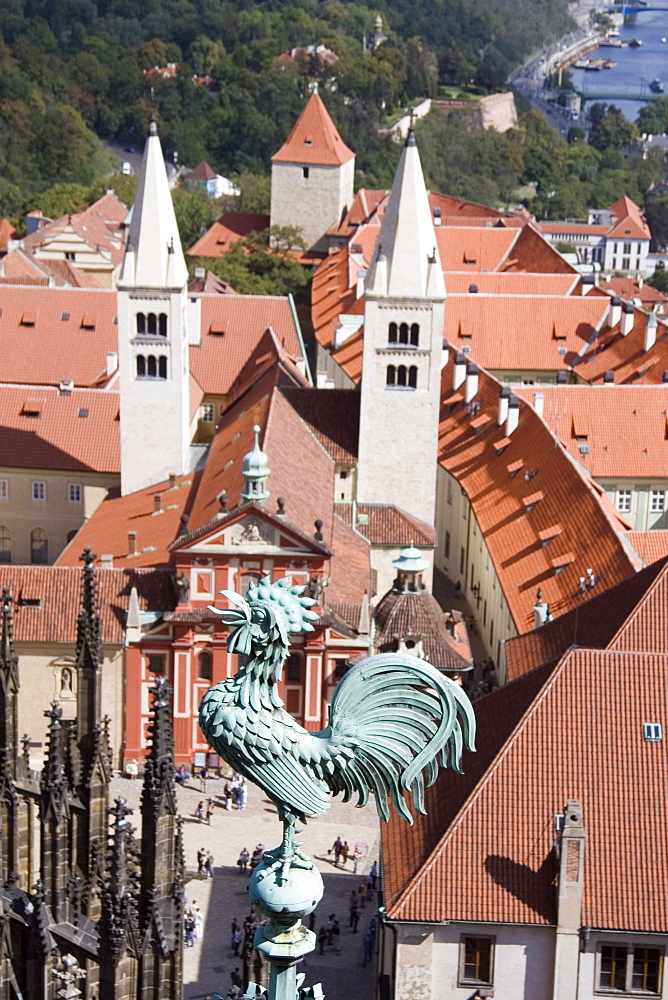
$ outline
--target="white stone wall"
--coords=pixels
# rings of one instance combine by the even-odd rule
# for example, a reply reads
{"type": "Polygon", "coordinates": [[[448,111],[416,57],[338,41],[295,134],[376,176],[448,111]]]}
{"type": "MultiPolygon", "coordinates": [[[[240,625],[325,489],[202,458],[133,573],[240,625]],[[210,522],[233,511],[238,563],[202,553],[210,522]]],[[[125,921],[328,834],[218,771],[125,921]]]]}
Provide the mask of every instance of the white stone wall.
{"type": "Polygon", "coordinates": [[[271,202],[270,215],[271,225],[290,226],[300,229],[308,248],[312,247],[324,234],[330,226],[339,221],[353,199],[354,166],[356,160],[352,158],[343,165],[325,166],[276,162],[272,165],[271,202]],[[309,176],[303,176],[306,169],[309,176]]]}
{"type": "MultiPolygon", "coordinates": [[[[495,662],[499,683],[505,682],[504,641],[517,634],[504,593],[482,534],[469,501],[456,479],[439,465],[437,480],[436,520],[438,544],[435,554],[435,565],[446,574],[453,584],[461,582],[462,594],[472,607],[476,622],[476,627],[488,653],[495,662]],[[473,585],[480,585],[479,597],[470,590],[473,585]],[[449,557],[444,553],[449,533],[449,557]]],[[[527,614],[532,615],[533,592],[527,595],[527,614]]]]}
{"type": "Polygon", "coordinates": [[[119,369],[120,394],[121,486],[124,495],[167,479],[171,473],[181,474],[185,469],[190,436],[188,345],[186,318],[186,295],[180,291],[130,290],[121,289],[118,293],[119,369]],[[167,337],[138,335],[136,331],[136,316],[138,312],[167,313],[167,337]],[[137,378],[136,359],[138,355],[167,358],[167,379],[137,378]]]}
{"type": "Polygon", "coordinates": [[[361,399],[357,498],[359,502],[394,504],[430,524],[434,523],[443,315],[443,303],[420,300],[380,300],[367,296],[361,399]],[[420,328],[418,349],[388,344],[388,330],[390,322],[418,323],[420,328]],[[417,389],[386,388],[387,365],[417,367],[417,389]]]}

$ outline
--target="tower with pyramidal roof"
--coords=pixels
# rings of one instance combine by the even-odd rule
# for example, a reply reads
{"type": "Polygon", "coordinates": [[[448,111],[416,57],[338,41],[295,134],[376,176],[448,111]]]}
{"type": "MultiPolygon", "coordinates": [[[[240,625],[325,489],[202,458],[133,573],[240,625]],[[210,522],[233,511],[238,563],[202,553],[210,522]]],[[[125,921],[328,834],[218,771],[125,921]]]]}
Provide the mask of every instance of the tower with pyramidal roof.
{"type": "Polygon", "coordinates": [[[445,295],[445,285],[416,140],[411,128],[400,159],[366,281],[360,418],[357,498],[360,503],[394,504],[432,526],[434,522],[441,365],[445,295]]]}
{"type": "Polygon", "coordinates": [[[272,226],[287,226],[300,228],[308,249],[327,251],[323,238],[328,228],[339,221],[353,201],[355,155],[342,140],[316,88],[311,95],[285,143],[272,158],[272,171],[270,221],[272,226]]]}
{"type": "Polygon", "coordinates": [[[117,291],[118,311],[121,464],[121,491],[126,494],[167,479],[170,474],[180,474],[186,471],[190,434],[187,268],[182,250],[157,127],[152,120],[145,148],[123,265],[117,291]]]}

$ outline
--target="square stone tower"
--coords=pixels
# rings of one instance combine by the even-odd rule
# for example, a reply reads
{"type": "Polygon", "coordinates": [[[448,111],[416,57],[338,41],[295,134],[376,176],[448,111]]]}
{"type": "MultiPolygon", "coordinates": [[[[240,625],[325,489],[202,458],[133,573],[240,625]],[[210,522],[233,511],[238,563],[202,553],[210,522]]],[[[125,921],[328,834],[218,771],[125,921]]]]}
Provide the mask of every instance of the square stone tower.
{"type": "Polygon", "coordinates": [[[329,227],[340,220],[352,202],[354,181],[355,155],[342,140],[322,100],[316,90],[309,99],[285,143],[272,158],[272,176],[270,217],[271,225],[296,227],[300,229],[308,248],[314,250],[327,248],[319,243],[329,227]]]}

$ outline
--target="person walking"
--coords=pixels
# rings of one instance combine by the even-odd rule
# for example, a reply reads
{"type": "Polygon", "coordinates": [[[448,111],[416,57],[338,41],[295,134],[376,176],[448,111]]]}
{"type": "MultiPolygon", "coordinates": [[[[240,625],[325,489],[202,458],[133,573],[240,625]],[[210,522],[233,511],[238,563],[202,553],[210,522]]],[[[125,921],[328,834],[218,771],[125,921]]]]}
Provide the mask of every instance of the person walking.
{"type": "Polygon", "coordinates": [[[200,907],[196,907],[194,913],[194,937],[197,939],[201,939],[203,936],[203,916],[200,907]]]}
{"type": "Polygon", "coordinates": [[[199,823],[203,823],[204,813],[204,803],[202,799],[198,804],[195,811],[195,815],[199,823]]]}
{"type": "Polygon", "coordinates": [[[361,853],[358,848],[355,848],[353,856],[353,874],[357,874],[359,861],[361,860],[361,853]]]}
{"type": "Polygon", "coordinates": [[[234,949],[234,944],[235,934],[241,929],[235,916],[231,923],[231,944],[230,946],[233,951],[234,949]]]}
{"type": "Polygon", "coordinates": [[[358,926],[361,914],[356,906],[350,910],[350,927],[354,933],[358,933],[358,926]]]}
{"type": "Polygon", "coordinates": [[[335,915],[334,913],[329,916],[326,927],[327,933],[327,945],[332,947],[333,943],[335,922],[335,915]]]}
{"type": "Polygon", "coordinates": [[[368,965],[372,958],[373,953],[374,941],[371,933],[366,933],[363,944],[363,962],[362,967],[364,968],[368,965]]]}
{"type": "Polygon", "coordinates": [[[185,921],[185,947],[194,947],[194,937],[195,923],[192,917],[186,914],[185,921]]]}
{"type": "Polygon", "coordinates": [[[317,940],[319,948],[319,954],[324,956],[324,948],[328,937],[326,928],[323,926],[321,926],[317,936],[317,940]]]}
{"type": "Polygon", "coordinates": [[[366,882],[363,881],[359,887],[359,891],[360,907],[363,908],[366,906],[367,894],[367,887],[366,882]]]}
{"type": "Polygon", "coordinates": [[[215,803],[212,797],[207,798],[206,812],[206,816],[207,822],[210,826],[212,816],[214,812],[214,807],[215,803]]]}
{"type": "Polygon", "coordinates": [[[240,853],[237,863],[237,865],[241,874],[246,873],[250,857],[248,850],[244,847],[240,853]]]}
{"type": "Polygon", "coordinates": [[[338,866],[343,846],[343,843],[338,835],[332,847],[333,854],[334,852],[335,865],[338,866]]]}
{"type": "Polygon", "coordinates": [[[372,881],[372,887],[375,891],[378,872],[378,867],[375,859],[370,870],[370,874],[372,881]]]}
{"type": "Polygon", "coordinates": [[[341,852],[343,860],[343,865],[345,866],[347,862],[350,851],[349,846],[347,841],[344,841],[341,852]]]}
{"type": "Polygon", "coordinates": [[[202,875],[204,870],[205,863],[206,857],[206,852],[203,847],[198,850],[197,855],[198,875],[202,875]]]}
{"type": "Polygon", "coordinates": [[[239,955],[239,948],[242,942],[242,936],[241,931],[238,927],[233,936],[233,946],[234,954],[237,958],[239,955]]]}
{"type": "Polygon", "coordinates": [[[211,852],[207,852],[205,863],[205,877],[213,879],[213,856],[211,852]]]}

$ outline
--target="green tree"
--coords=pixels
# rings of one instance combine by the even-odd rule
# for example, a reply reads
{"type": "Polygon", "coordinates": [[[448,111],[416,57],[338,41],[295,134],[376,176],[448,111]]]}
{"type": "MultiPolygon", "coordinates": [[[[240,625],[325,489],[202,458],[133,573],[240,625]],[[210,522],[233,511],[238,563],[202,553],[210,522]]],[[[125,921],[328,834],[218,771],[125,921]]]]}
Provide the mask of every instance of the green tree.
{"type": "Polygon", "coordinates": [[[668,270],[664,269],[658,269],[647,279],[647,283],[661,292],[668,293],[668,270]]]}
{"type": "Polygon", "coordinates": [[[645,213],[646,219],[652,234],[652,248],[656,250],[661,247],[668,245],[668,193],[663,193],[651,198],[646,201],[645,208],[645,213]]]}
{"type": "Polygon", "coordinates": [[[641,109],[638,115],[637,124],[639,131],[646,134],[664,134],[668,129],[668,96],[660,96],[654,100],[646,103],[641,109]]]}
{"type": "Polygon", "coordinates": [[[235,209],[242,212],[259,213],[268,214],[270,210],[271,192],[271,179],[267,176],[249,172],[242,174],[232,174],[229,179],[238,189],[240,193],[236,200],[235,209]]]}
{"type": "Polygon", "coordinates": [[[631,143],[639,135],[635,124],[626,120],[619,108],[613,105],[606,106],[595,103],[590,112],[591,127],[589,141],[592,146],[600,151],[613,150],[620,150],[631,143]]]}
{"type": "Polygon", "coordinates": [[[211,200],[203,190],[189,192],[182,188],[177,188],[172,193],[172,197],[177,223],[182,244],[186,248],[192,246],[220,215],[219,207],[211,200]]]}
{"type": "Polygon", "coordinates": [[[260,233],[250,233],[246,238],[236,241],[223,258],[198,258],[197,264],[210,270],[229,283],[241,294],[286,295],[306,286],[310,280],[310,272],[295,260],[293,251],[306,248],[299,231],[291,227],[280,227],[274,226],[260,233]]]}
{"type": "Polygon", "coordinates": [[[26,211],[37,209],[41,210],[44,216],[51,219],[56,219],[69,214],[74,214],[85,210],[91,202],[90,197],[90,189],[83,185],[71,183],[61,183],[53,186],[40,194],[31,195],[25,207],[26,211]]]}

